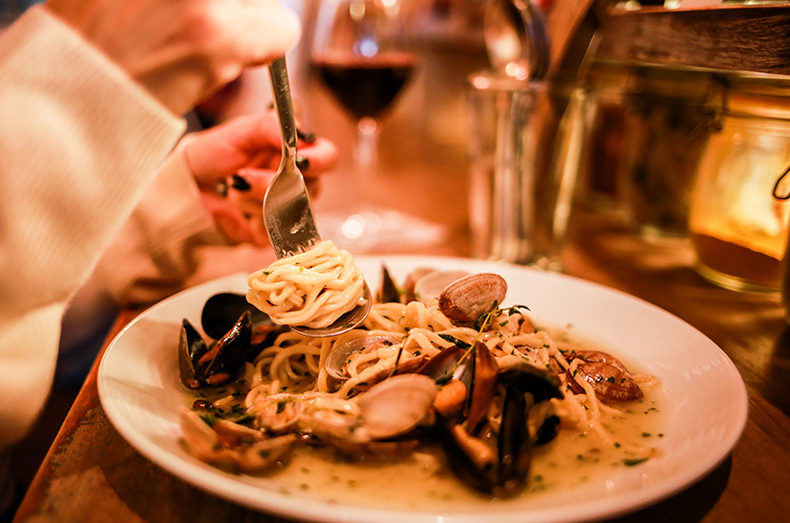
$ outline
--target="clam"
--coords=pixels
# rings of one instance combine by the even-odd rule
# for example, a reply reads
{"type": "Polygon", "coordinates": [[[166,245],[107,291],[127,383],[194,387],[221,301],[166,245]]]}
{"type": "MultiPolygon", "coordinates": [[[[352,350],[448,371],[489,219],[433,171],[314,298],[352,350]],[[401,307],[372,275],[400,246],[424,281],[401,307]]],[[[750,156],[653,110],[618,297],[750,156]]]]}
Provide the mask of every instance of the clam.
{"type": "Polygon", "coordinates": [[[403,284],[403,289],[404,293],[403,300],[406,303],[418,300],[415,289],[417,282],[424,276],[430,273],[436,272],[436,268],[420,267],[415,269],[407,275],[403,284]]]}
{"type": "Polygon", "coordinates": [[[441,294],[447,286],[456,281],[469,275],[468,271],[446,271],[432,270],[422,274],[416,273],[413,288],[413,293],[415,299],[424,303],[430,303],[439,298],[441,294]]]}
{"type": "Polygon", "coordinates": [[[330,376],[339,380],[345,380],[349,378],[346,368],[349,358],[354,354],[358,352],[368,352],[385,347],[398,345],[401,341],[400,339],[389,335],[377,335],[373,334],[354,338],[342,343],[337,344],[328,355],[325,365],[325,369],[330,376]]]}
{"type": "Polygon", "coordinates": [[[326,441],[350,460],[363,460],[368,462],[372,460],[402,460],[406,454],[412,451],[417,447],[418,443],[416,439],[395,440],[383,441],[351,441],[339,439],[330,439],[326,441]]]}
{"type": "Polygon", "coordinates": [[[464,324],[474,323],[480,316],[493,310],[504,301],[507,291],[507,284],[501,276],[491,273],[480,273],[467,276],[452,282],[439,295],[439,308],[446,317],[455,323],[464,324]]]}
{"type": "Polygon", "coordinates": [[[436,394],[436,386],[434,381],[426,376],[415,374],[405,374],[392,377],[375,385],[366,392],[357,396],[355,400],[359,406],[364,428],[371,439],[375,440],[392,438],[409,432],[413,429],[432,412],[432,407],[436,394]]]}
{"type": "Polygon", "coordinates": [[[271,438],[266,437],[262,432],[225,420],[207,420],[195,412],[185,409],[181,414],[180,418],[185,446],[190,454],[202,461],[227,470],[251,473],[261,472],[273,465],[283,457],[297,441],[297,435],[292,434],[271,438]]]}
{"type": "Polygon", "coordinates": [[[429,377],[413,374],[405,374],[392,377],[378,383],[365,392],[350,400],[344,405],[336,404],[329,409],[314,405],[304,409],[298,419],[297,426],[298,431],[309,434],[343,448],[350,449],[356,443],[369,443],[401,436],[411,431],[422,421],[430,417],[436,392],[435,383],[429,377]]]}
{"type": "Polygon", "coordinates": [[[581,394],[584,390],[577,380],[584,380],[591,385],[597,397],[603,401],[629,401],[641,398],[643,394],[638,385],[624,365],[615,357],[605,352],[589,350],[574,353],[571,359],[578,359],[582,362],[575,368],[575,373],[567,372],[568,382],[574,392],[581,394]]]}
{"type": "Polygon", "coordinates": [[[282,400],[267,403],[263,408],[255,409],[255,427],[272,434],[283,434],[292,431],[297,425],[303,411],[303,405],[295,401],[282,400]]]}

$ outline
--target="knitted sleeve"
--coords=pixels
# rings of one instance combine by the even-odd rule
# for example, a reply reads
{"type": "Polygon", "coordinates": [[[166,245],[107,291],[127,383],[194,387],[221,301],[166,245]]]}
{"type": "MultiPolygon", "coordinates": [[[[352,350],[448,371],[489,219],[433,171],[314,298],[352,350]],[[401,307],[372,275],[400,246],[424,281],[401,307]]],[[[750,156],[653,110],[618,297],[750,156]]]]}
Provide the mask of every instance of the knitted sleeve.
{"type": "Polygon", "coordinates": [[[85,281],[103,250],[130,214],[157,167],[184,130],[183,120],[172,114],[106,58],[48,12],[44,6],[33,7],[0,36],[0,194],[4,200],[0,208],[0,384],[5,399],[0,404],[0,449],[24,436],[46,400],[54,372],[61,315],[70,296],[85,281]]]}

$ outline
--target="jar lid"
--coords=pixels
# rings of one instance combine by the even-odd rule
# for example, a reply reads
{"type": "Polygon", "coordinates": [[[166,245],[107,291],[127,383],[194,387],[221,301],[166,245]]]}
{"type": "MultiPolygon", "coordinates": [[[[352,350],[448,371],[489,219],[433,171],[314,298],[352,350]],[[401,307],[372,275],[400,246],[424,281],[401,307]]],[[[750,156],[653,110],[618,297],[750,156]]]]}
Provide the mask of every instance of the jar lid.
{"type": "Polygon", "coordinates": [[[727,114],[766,118],[781,119],[785,120],[790,119],[790,79],[774,75],[769,75],[745,73],[739,74],[723,75],[723,81],[725,85],[726,109],[727,114]]]}

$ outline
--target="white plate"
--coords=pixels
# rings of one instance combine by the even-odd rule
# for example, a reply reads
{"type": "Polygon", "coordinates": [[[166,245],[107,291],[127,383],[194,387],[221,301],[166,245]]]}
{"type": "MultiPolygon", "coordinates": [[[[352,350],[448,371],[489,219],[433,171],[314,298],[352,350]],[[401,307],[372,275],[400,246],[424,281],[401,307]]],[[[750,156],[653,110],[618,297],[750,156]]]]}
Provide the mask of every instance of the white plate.
{"type": "Polygon", "coordinates": [[[604,481],[593,481],[570,492],[559,490],[517,504],[497,503],[476,514],[444,509],[416,511],[377,509],[349,503],[331,503],[278,491],[276,480],[229,475],[195,460],[179,447],[178,411],[186,401],[177,380],[177,338],[182,318],[199,325],[200,311],[209,295],[228,290],[246,292],[246,275],[231,276],[188,289],[147,310],[123,330],[109,346],[99,368],[98,387],[103,408],[114,426],[139,452],[174,475],[199,488],[239,504],[286,517],[335,522],[431,522],[455,523],[484,521],[491,523],[582,521],[625,513],[661,500],[699,480],[723,460],[736,443],[746,422],[747,398],[743,381],[727,356],[707,337],[675,316],[634,297],[578,279],[509,265],[455,258],[392,256],[356,258],[372,287],[377,287],[382,261],[400,281],[413,267],[429,267],[498,272],[509,282],[507,305],[526,304],[537,321],[557,326],[570,325],[573,332],[639,364],[641,370],[659,377],[669,405],[664,436],[659,443],[663,456],[627,470],[619,469],[604,481]]]}

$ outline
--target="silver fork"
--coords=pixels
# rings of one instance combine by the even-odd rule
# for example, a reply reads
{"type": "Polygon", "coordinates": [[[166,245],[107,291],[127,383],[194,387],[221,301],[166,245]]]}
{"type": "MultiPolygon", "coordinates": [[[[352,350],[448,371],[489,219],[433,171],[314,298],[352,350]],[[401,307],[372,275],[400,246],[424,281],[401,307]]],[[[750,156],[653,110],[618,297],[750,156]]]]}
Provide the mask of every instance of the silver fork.
{"type": "Polygon", "coordinates": [[[282,134],[282,158],[279,168],[266,193],[263,204],[263,212],[264,222],[273,247],[278,258],[288,256],[310,248],[321,240],[314,220],[304,179],[296,164],[297,146],[297,134],[285,57],[272,61],[269,68],[276,106],[282,134]]]}
{"type": "MultiPolygon", "coordinates": [[[[296,165],[297,145],[297,134],[285,57],[281,57],[268,65],[282,136],[282,158],[279,168],[264,197],[263,208],[264,224],[277,257],[282,258],[307,250],[321,241],[313,216],[307,191],[303,176],[296,165]]],[[[369,312],[372,302],[369,287],[365,282],[364,291],[365,302],[356,307],[325,328],[311,328],[292,326],[291,329],[306,336],[317,337],[334,336],[352,329],[363,321],[369,312]]]]}

